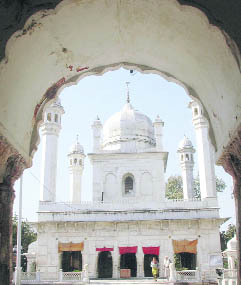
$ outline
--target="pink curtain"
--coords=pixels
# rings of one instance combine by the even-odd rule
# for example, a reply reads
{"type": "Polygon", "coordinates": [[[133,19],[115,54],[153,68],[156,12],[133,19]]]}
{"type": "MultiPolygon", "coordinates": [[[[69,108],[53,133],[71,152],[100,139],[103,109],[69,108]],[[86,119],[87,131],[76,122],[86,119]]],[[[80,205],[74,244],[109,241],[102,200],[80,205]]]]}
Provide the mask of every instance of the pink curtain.
{"type": "Polygon", "coordinates": [[[96,248],[96,251],[102,252],[107,251],[112,251],[115,249],[113,248],[109,248],[103,247],[105,248],[96,248]]]}
{"type": "Polygon", "coordinates": [[[134,247],[119,247],[119,252],[120,254],[131,253],[136,253],[137,252],[137,248],[139,247],[136,246],[132,246],[134,247]]]}
{"type": "Polygon", "coordinates": [[[142,247],[144,255],[145,254],[151,254],[159,256],[159,253],[160,247],[142,247]]]}

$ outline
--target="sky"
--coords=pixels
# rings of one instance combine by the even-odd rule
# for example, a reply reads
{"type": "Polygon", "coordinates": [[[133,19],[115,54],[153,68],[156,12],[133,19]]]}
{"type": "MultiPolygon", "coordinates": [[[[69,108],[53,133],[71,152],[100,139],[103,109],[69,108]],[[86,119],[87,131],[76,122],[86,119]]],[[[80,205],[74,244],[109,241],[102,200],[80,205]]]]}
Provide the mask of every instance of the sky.
{"type": "MultiPolygon", "coordinates": [[[[83,147],[86,155],[82,180],[82,200],[91,200],[92,194],[92,171],[87,154],[92,152],[92,132],[91,125],[95,118],[98,116],[103,124],[107,119],[115,113],[121,110],[126,101],[126,82],[130,82],[129,86],[131,103],[135,108],[148,116],[153,122],[158,114],[164,122],[163,137],[164,150],[169,152],[167,168],[165,176],[166,181],[170,175],[181,175],[181,172],[177,150],[179,143],[186,134],[196,148],[195,133],[192,123],[191,111],[188,107],[188,104],[191,100],[183,88],[175,83],[168,82],[159,75],[151,74],[142,74],[138,72],[131,74],[128,70],[122,69],[108,72],[101,76],[88,76],[81,80],[78,84],[66,88],[60,93],[59,97],[65,113],[62,117],[62,129],[59,136],[58,149],[57,186],[57,201],[61,202],[65,202],[69,201],[70,192],[69,185],[68,161],[67,157],[70,147],[76,140],[78,134],[80,143],[83,147]]],[[[41,141],[35,154],[32,167],[24,171],[23,176],[23,218],[29,221],[37,221],[37,217],[38,203],[40,195],[40,174],[41,166],[42,146],[41,141]]],[[[218,193],[220,212],[220,217],[229,217],[232,218],[221,227],[223,231],[230,223],[235,223],[234,199],[232,199],[232,178],[221,167],[215,166],[216,175],[224,180],[227,186],[223,193],[218,193]]],[[[14,204],[14,213],[18,213],[19,194],[19,179],[15,184],[16,196],[14,204]]],[[[197,163],[197,152],[194,156],[195,161],[194,172],[194,176],[198,174],[197,163]]]]}

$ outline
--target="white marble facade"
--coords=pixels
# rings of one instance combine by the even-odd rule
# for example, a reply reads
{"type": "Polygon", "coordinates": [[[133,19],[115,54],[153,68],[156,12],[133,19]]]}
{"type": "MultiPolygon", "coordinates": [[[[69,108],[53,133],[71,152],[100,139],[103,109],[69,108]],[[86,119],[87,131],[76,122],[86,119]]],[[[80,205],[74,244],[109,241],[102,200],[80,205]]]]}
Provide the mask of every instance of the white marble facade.
{"type": "MultiPolygon", "coordinates": [[[[160,247],[159,258],[161,266],[165,255],[173,260],[174,250],[172,241],[197,240],[196,266],[202,270],[206,270],[216,265],[209,263],[213,256],[221,256],[219,236],[219,227],[223,220],[219,216],[219,210],[214,185],[215,177],[212,166],[208,166],[211,172],[200,171],[204,180],[201,184],[201,199],[195,199],[192,191],[193,179],[193,155],[195,151],[189,139],[185,137],[179,145],[180,160],[184,185],[184,199],[180,201],[166,200],[165,195],[165,179],[164,175],[167,163],[168,153],[164,150],[162,140],[164,124],[158,116],[154,123],[144,114],[134,109],[130,102],[128,93],[127,102],[122,109],[107,120],[103,126],[98,117],[92,125],[93,133],[93,153],[87,154],[93,166],[93,202],[87,202],[81,201],[81,177],[83,172],[85,155],[83,148],[78,141],[72,146],[68,155],[70,174],[70,202],[62,203],[55,202],[55,189],[50,186],[55,185],[56,175],[41,178],[43,186],[47,182],[49,189],[42,187],[38,213],[38,239],[34,246],[35,254],[31,253],[31,246],[29,252],[32,261],[34,255],[37,269],[43,272],[57,272],[62,266],[62,253],[57,249],[60,243],[83,244],[82,255],[82,264],[89,264],[89,277],[97,277],[98,252],[96,248],[112,248],[111,254],[113,267],[112,277],[120,277],[120,258],[119,247],[128,247],[137,246],[136,258],[137,264],[137,277],[144,277],[144,256],[142,247],[160,247]]],[[[206,152],[202,150],[209,142],[207,135],[207,124],[204,117],[199,113],[199,121],[195,118],[197,110],[193,109],[194,123],[197,134],[197,140],[201,136],[204,147],[201,142],[197,143],[197,151],[200,157],[199,168],[207,168],[206,163],[212,163],[211,144],[206,152]]],[[[57,157],[46,157],[48,153],[48,140],[44,139],[44,168],[47,160],[49,165],[56,168],[57,162],[57,157]]],[[[46,114],[56,110],[56,103],[46,110],[46,114]]],[[[45,116],[43,128],[49,125],[48,116],[45,116]]],[[[54,139],[55,145],[51,144],[50,148],[57,149],[57,139],[54,139]]],[[[63,113],[62,106],[58,100],[59,114],[63,113]]],[[[59,130],[62,121],[54,122],[59,130]]],[[[198,108],[193,102],[191,108],[198,108]]],[[[51,131],[48,135],[52,136],[51,131]]]]}
{"type": "Polygon", "coordinates": [[[173,251],[172,240],[181,240],[185,239],[192,240],[198,239],[197,248],[197,267],[202,270],[206,270],[210,268],[216,268],[210,264],[210,257],[216,255],[221,256],[219,240],[219,231],[220,219],[210,219],[196,220],[179,220],[147,221],[106,222],[55,222],[39,223],[38,228],[38,248],[36,260],[37,268],[42,272],[57,272],[61,267],[60,259],[61,255],[58,251],[58,242],[67,243],[69,242],[78,243],[84,242],[84,248],[82,252],[83,264],[89,264],[89,273],[90,277],[98,277],[97,273],[98,253],[95,249],[105,247],[115,249],[111,252],[113,260],[113,277],[120,277],[120,256],[118,247],[129,246],[138,246],[136,255],[137,263],[137,277],[144,277],[144,256],[142,247],[156,247],[160,246],[160,252],[159,257],[161,270],[165,256],[169,257],[173,260],[173,251]]]}

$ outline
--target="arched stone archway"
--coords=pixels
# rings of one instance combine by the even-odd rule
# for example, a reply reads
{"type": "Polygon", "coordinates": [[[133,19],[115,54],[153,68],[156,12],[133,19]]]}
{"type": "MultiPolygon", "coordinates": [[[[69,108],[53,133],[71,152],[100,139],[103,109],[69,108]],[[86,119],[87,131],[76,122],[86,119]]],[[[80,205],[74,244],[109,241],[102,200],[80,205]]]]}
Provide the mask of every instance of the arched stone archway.
{"type": "MultiPolygon", "coordinates": [[[[240,110],[241,102],[241,95],[240,58],[238,52],[228,46],[227,37],[219,29],[209,24],[207,17],[198,9],[188,6],[181,6],[177,0],[154,1],[150,0],[119,1],[103,0],[68,1],[64,0],[53,10],[41,10],[28,19],[23,29],[16,32],[7,43],[6,56],[0,63],[0,101],[1,169],[0,177],[1,189],[12,189],[12,184],[6,180],[14,181],[12,177],[17,175],[7,175],[9,167],[7,161],[17,156],[24,168],[31,165],[32,158],[38,142],[38,127],[42,117],[42,112],[46,105],[66,86],[77,83],[82,77],[94,74],[101,74],[106,71],[116,69],[121,66],[131,69],[136,69],[148,73],[153,72],[161,75],[168,79],[179,83],[185,88],[188,94],[202,103],[210,125],[210,137],[216,149],[216,158],[235,179],[235,190],[236,196],[240,195],[240,168],[241,114],[240,110]]],[[[0,263],[9,268],[5,256],[2,261],[0,254],[0,263]]],[[[237,206],[237,221],[241,216],[237,206]]],[[[1,233],[5,227],[0,227],[1,233]]]]}

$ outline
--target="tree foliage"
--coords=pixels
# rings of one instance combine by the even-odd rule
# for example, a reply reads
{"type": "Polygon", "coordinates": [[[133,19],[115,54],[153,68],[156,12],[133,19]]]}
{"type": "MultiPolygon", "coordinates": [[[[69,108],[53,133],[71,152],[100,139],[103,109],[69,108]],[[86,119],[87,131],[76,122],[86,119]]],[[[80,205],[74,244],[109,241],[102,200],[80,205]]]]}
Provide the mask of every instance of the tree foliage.
{"type": "MultiPolygon", "coordinates": [[[[199,198],[201,197],[200,186],[200,179],[198,174],[195,179],[194,177],[194,194],[195,198],[199,198]]],[[[223,192],[225,190],[226,186],[225,182],[220,178],[219,179],[216,175],[215,180],[216,178],[216,191],[219,192],[223,192]]]]}
{"type": "MultiPolygon", "coordinates": [[[[182,178],[183,177],[175,175],[177,176],[170,176],[168,179],[166,186],[166,198],[171,199],[182,199],[183,197],[183,185],[182,178]]],[[[200,186],[200,182],[199,175],[197,175],[194,179],[193,184],[194,184],[193,188],[194,192],[194,196],[195,198],[199,198],[201,197],[200,186]]],[[[217,192],[223,192],[223,191],[226,187],[226,185],[224,181],[216,176],[216,188],[217,192]]]]}
{"type": "MultiPolygon", "coordinates": [[[[22,246],[21,253],[27,253],[29,244],[35,241],[36,241],[37,237],[36,231],[35,233],[30,226],[27,221],[22,221],[21,232],[21,244],[22,246]]],[[[13,247],[17,245],[17,234],[18,220],[18,216],[15,214],[13,218],[12,241],[13,247]]],[[[27,261],[25,256],[23,254],[21,257],[21,266],[24,272],[27,268],[27,261]]],[[[15,264],[12,265],[15,266],[15,264]]]]}
{"type": "Polygon", "coordinates": [[[221,231],[220,233],[221,249],[223,251],[227,249],[227,245],[228,241],[232,239],[234,236],[236,232],[236,228],[234,224],[229,224],[227,230],[225,231],[221,231]]]}
{"type": "Polygon", "coordinates": [[[183,197],[183,186],[182,177],[180,176],[170,176],[168,179],[166,187],[166,198],[171,199],[182,199],[183,197]]]}

